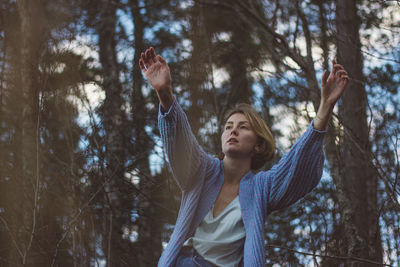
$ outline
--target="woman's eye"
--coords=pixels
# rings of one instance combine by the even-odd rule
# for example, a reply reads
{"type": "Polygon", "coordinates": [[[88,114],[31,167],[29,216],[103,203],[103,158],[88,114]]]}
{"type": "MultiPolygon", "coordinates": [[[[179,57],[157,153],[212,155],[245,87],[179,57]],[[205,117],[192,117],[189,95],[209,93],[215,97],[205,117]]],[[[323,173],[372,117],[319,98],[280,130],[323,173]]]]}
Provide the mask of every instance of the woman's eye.
{"type": "Polygon", "coordinates": [[[226,125],[225,130],[227,130],[231,128],[231,126],[227,126],[226,125]]]}

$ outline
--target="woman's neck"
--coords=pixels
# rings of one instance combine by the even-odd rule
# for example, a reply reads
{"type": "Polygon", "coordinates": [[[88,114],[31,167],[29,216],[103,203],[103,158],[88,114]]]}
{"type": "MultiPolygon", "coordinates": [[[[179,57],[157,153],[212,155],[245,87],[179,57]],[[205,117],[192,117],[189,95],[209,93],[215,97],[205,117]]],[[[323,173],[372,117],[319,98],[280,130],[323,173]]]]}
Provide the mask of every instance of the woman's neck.
{"type": "Polygon", "coordinates": [[[224,183],[233,184],[239,184],[241,180],[244,176],[251,168],[251,157],[247,160],[242,158],[230,158],[226,156],[225,156],[223,160],[224,174],[224,183]]]}

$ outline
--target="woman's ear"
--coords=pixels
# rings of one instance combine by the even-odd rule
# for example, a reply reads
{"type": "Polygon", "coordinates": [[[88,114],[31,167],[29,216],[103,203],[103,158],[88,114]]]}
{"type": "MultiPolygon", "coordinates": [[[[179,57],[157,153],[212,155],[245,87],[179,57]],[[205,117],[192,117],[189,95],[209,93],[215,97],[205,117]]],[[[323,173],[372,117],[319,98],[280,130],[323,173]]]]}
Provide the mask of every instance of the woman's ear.
{"type": "Polygon", "coordinates": [[[259,153],[261,150],[261,146],[262,145],[258,144],[254,147],[254,151],[257,153],[259,153]]]}

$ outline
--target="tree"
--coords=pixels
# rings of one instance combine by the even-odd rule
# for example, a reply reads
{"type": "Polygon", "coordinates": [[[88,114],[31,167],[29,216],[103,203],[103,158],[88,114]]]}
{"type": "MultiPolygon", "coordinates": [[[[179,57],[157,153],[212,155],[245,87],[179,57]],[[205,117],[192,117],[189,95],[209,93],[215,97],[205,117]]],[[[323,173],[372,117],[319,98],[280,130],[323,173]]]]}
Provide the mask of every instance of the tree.
{"type": "MultiPolygon", "coordinates": [[[[133,109],[132,113],[135,119],[132,123],[134,131],[134,147],[133,151],[135,159],[133,168],[138,174],[140,178],[139,185],[137,192],[136,210],[138,215],[137,226],[138,239],[135,243],[135,247],[138,252],[138,266],[153,266],[157,265],[157,260],[161,254],[161,234],[162,226],[159,220],[154,220],[158,215],[157,208],[154,202],[156,196],[155,192],[159,186],[160,180],[156,180],[151,174],[150,169],[149,158],[153,145],[153,141],[146,132],[146,128],[149,124],[149,120],[154,119],[154,116],[149,116],[149,112],[146,106],[147,101],[144,96],[142,91],[144,85],[141,71],[139,65],[140,54],[146,50],[144,35],[144,31],[149,26],[141,12],[141,2],[137,0],[132,0],[130,3],[130,8],[134,25],[134,48],[135,50],[132,65],[133,65],[132,74],[133,81],[132,86],[133,89],[131,101],[133,109]]],[[[152,12],[149,8],[146,12],[152,12]]]]}
{"type": "Polygon", "coordinates": [[[20,47],[20,62],[17,63],[20,70],[20,74],[21,80],[17,86],[22,103],[18,111],[20,122],[16,129],[16,138],[19,142],[16,155],[16,174],[13,178],[16,188],[20,188],[21,194],[17,195],[14,204],[11,224],[13,228],[10,233],[15,240],[15,248],[11,250],[10,261],[24,265],[33,263],[31,256],[32,242],[36,231],[38,215],[38,197],[40,193],[39,148],[39,93],[42,87],[39,70],[40,55],[42,51],[44,43],[44,24],[43,20],[44,2],[40,0],[36,5],[29,1],[18,1],[17,6],[18,11],[21,43],[20,47]],[[19,222],[23,222],[22,226],[17,226],[19,222]]]}
{"type": "Polygon", "coordinates": [[[126,171],[126,151],[127,137],[125,133],[126,129],[126,115],[124,109],[124,101],[122,93],[122,86],[120,80],[120,68],[117,58],[116,44],[117,46],[116,34],[117,16],[116,14],[119,2],[101,1],[99,4],[99,18],[97,27],[100,62],[102,67],[102,86],[105,91],[105,99],[101,111],[104,129],[105,161],[105,169],[102,177],[105,183],[102,215],[101,217],[104,222],[102,232],[102,246],[106,261],[108,266],[127,264],[132,261],[129,243],[129,239],[124,238],[124,232],[130,228],[131,220],[130,214],[133,207],[132,187],[125,175],[126,171]]]}
{"type": "Polygon", "coordinates": [[[76,78],[84,65],[82,58],[71,53],[64,53],[57,49],[60,41],[65,35],[60,33],[59,29],[70,30],[66,25],[73,25],[75,12],[74,3],[65,4],[62,11],[54,9],[60,3],[43,1],[34,4],[28,1],[2,3],[2,13],[4,20],[4,51],[8,51],[1,60],[3,79],[1,124],[3,128],[1,143],[3,156],[1,171],[1,182],[3,194],[0,234],[2,239],[2,252],[0,256],[4,266],[26,265],[33,266],[50,266],[52,262],[59,260],[62,264],[70,265],[76,262],[76,249],[72,249],[72,256],[64,250],[59,252],[60,239],[69,245],[69,232],[65,228],[70,215],[78,209],[80,198],[80,191],[77,187],[78,174],[83,162],[78,146],[79,138],[82,133],[75,121],[77,114],[75,107],[68,99],[74,86],[82,80],[76,78]],[[63,198],[67,192],[72,192],[71,197],[63,198]],[[29,155],[34,158],[25,159],[29,155]]]}
{"type": "MultiPolygon", "coordinates": [[[[262,4],[258,2],[247,3],[236,1],[229,5],[222,1],[198,2],[231,11],[251,27],[256,29],[270,61],[274,68],[273,73],[280,78],[277,85],[271,85],[279,89],[271,97],[279,101],[291,101],[295,106],[302,101],[310,101],[316,111],[319,100],[319,87],[315,65],[320,59],[325,68],[328,64],[329,50],[337,39],[338,61],[348,68],[353,80],[343,98],[343,103],[339,109],[339,122],[332,120],[327,133],[325,148],[330,171],[337,190],[337,198],[332,198],[338,205],[341,221],[336,226],[331,238],[337,245],[328,245],[327,249],[333,257],[345,257],[349,265],[362,265],[369,261],[382,262],[382,244],[380,240],[380,215],[377,203],[379,184],[384,185],[389,193],[395,194],[393,183],[388,172],[386,177],[380,175],[381,183],[377,179],[379,167],[376,162],[376,156],[371,153],[371,133],[367,123],[368,115],[366,114],[367,98],[363,84],[361,48],[360,42],[359,21],[365,21],[365,29],[371,28],[377,17],[370,13],[363,14],[363,18],[358,17],[356,4],[352,2],[338,1],[336,11],[332,13],[333,2],[322,3],[321,1],[296,1],[294,6],[286,2],[268,1],[262,4]],[[326,27],[335,21],[328,19],[336,14],[336,35],[330,34],[326,27]],[[320,46],[322,50],[321,57],[315,56],[314,50],[320,46]],[[355,155],[363,163],[353,165],[355,155]],[[262,5],[268,13],[259,12],[262,5]],[[343,242],[344,231],[348,239],[343,242]],[[339,250],[329,250],[339,245],[339,250]]],[[[358,4],[371,9],[373,4],[367,2],[358,4]]],[[[396,200],[387,199],[396,206],[396,200]]],[[[383,4],[383,8],[388,6],[383,4]]]]}
{"type": "Polygon", "coordinates": [[[267,256],[266,265],[364,266],[376,262],[400,266],[399,204],[400,186],[399,156],[400,124],[398,25],[398,7],[394,1],[284,1],[167,0],[95,1],[86,0],[60,1],[10,1],[0,2],[0,266],[92,266],[104,263],[108,266],[154,266],[173,228],[179,207],[180,192],[171,177],[161,152],[157,124],[158,101],[156,95],[143,80],[137,64],[141,52],[150,45],[168,61],[172,73],[175,92],[201,145],[211,154],[218,154],[224,112],[237,102],[250,102],[264,115],[277,141],[276,161],[301,134],[319,104],[319,78],[334,57],[346,67],[352,79],[331,121],[325,138],[326,168],[321,184],[300,203],[268,217],[265,227],[267,256]],[[93,88],[105,97],[92,106],[93,88]],[[295,121],[288,134],[284,125],[289,117],[295,121]]]}

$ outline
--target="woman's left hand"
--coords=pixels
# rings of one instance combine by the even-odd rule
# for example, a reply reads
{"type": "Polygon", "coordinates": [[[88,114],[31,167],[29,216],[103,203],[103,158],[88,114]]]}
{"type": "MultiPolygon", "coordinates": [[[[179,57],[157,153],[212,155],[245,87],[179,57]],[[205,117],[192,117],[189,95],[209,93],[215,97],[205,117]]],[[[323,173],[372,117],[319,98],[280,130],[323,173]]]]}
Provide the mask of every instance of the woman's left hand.
{"type": "Polygon", "coordinates": [[[322,79],[322,85],[321,102],[315,118],[314,119],[314,128],[318,130],[326,130],[331,114],[335,104],[343,93],[346,85],[348,83],[349,79],[347,72],[346,72],[341,64],[337,64],[335,60],[332,60],[333,66],[332,72],[330,73],[325,69],[322,79]]]}
{"type": "Polygon", "coordinates": [[[322,85],[321,104],[325,104],[329,106],[333,107],[340,97],[344,91],[345,87],[349,80],[348,73],[345,71],[343,65],[337,64],[335,60],[332,60],[333,68],[331,72],[325,70],[322,77],[322,85]]]}

